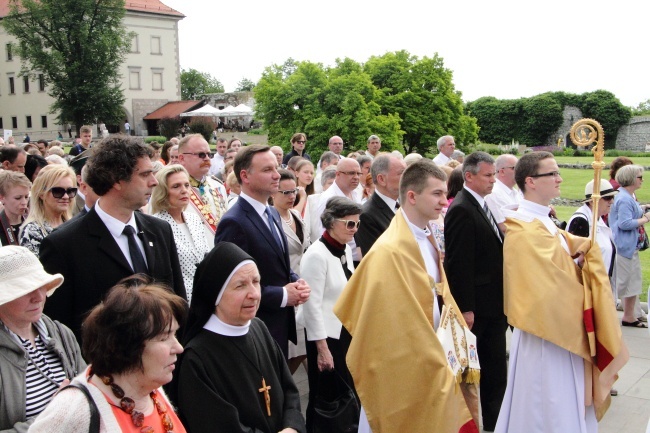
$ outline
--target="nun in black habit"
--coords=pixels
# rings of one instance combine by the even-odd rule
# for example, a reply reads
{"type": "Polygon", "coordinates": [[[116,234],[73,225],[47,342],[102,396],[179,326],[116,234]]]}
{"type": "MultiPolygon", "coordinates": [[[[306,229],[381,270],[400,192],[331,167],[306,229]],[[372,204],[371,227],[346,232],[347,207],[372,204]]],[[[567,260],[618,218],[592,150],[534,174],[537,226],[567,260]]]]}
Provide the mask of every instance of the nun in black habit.
{"type": "Polygon", "coordinates": [[[182,356],[177,379],[177,401],[180,416],[189,433],[226,432],[275,433],[306,432],[305,422],[300,410],[300,396],[281,351],[262,321],[255,317],[260,301],[260,277],[255,260],[234,244],[221,241],[202,261],[195,274],[193,296],[183,343],[185,350],[182,356]]]}

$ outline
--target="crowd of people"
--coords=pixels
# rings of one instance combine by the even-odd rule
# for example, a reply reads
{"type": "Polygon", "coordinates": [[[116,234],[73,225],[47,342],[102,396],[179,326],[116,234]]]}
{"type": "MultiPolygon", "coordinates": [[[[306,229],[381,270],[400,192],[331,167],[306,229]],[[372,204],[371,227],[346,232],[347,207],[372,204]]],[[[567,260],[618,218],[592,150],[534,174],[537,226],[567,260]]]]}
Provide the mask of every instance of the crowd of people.
{"type": "Polygon", "coordinates": [[[635,192],[642,187],[643,168],[622,157],[613,161],[610,181],[603,180],[595,194],[593,181],[585,186],[585,201],[568,222],[567,231],[557,226],[551,200],[560,196],[561,173],[552,153],[540,152],[494,157],[479,151],[466,155],[455,148],[454,136],[440,137],[435,158],[381,151],[381,138],[371,134],[365,150],[343,155],[343,138],[334,135],[319,160],[307,153],[307,134],[293,134],[287,154],[280,146],[246,145],[238,138],[216,138],[215,154],[200,133],[149,146],[128,135],[112,135],[92,145],[92,127],[81,127],[81,138],[68,162],[48,159],[58,146],[0,147],[0,243],[0,354],[13,365],[0,368],[0,430],[46,432],[88,431],[233,432],[479,432],[569,432],[594,433],[615,391],[613,381],[628,357],[616,314],[618,298],[623,311],[622,326],[646,328],[647,317],[638,303],[642,284],[639,251],[649,246],[643,227],[650,221],[649,205],[637,203],[635,192]],[[309,397],[305,413],[292,375],[302,367],[308,375],[309,397]],[[505,334],[513,330],[508,360],[505,334]],[[596,220],[596,244],[588,241],[596,220]],[[593,195],[600,196],[595,220],[593,195]]]}

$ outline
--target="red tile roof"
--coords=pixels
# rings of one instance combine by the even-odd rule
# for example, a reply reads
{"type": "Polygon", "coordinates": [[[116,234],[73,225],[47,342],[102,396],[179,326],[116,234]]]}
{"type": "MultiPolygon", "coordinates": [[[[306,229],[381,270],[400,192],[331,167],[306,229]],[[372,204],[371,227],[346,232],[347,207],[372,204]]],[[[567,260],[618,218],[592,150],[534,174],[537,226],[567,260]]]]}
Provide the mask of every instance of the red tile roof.
{"type": "Polygon", "coordinates": [[[145,120],[157,120],[168,117],[172,118],[180,115],[181,113],[192,110],[202,104],[202,101],[192,100],[187,100],[185,101],[175,101],[169,102],[164,105],[143,118],[145,120]]]}
{"type": "MultiPolygon", "coordinates": [[[[167,6],[159,0],[125,0],[125,8],[130,11],[141,12],[163,15],[182,17],[185,15],[167,6]]],[[[0,18],[6,17],[9,13],[9,6],[10,0],[0,0],[0,18]]]]}

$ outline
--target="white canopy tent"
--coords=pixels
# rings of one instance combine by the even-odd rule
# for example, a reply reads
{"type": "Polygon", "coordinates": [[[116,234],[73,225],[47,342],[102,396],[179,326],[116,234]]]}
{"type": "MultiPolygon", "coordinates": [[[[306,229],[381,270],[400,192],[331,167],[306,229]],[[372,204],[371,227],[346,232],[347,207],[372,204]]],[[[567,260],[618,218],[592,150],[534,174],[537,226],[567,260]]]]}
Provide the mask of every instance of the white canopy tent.
{"type": "Polygon", "coordinates": [[[182,117],[197,117],[195,116],[212,117],[219,116],[220,110],[208,104],[207,105],[191,111],[179,114],[182,117]]]}
{"type": "Polygon", "coordinates": [[[223,117],[252,116],[254,111],[249,107],[243,104],[239,104],[238,106],[234,107],[230,105],[221,110],[218,110],[216,116],[223,117]]]}

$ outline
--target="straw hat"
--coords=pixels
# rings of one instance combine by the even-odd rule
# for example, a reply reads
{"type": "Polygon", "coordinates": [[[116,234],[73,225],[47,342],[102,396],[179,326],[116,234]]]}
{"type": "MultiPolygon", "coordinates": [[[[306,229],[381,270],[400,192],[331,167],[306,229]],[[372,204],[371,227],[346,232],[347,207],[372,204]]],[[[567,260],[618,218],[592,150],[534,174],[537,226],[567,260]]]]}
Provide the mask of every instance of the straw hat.
{"type": "MultiPolygon", "coordinates": [[[[618,191],[614,189],[610,182],[606,180],[601,179],[600,184],[600,197],[612,196],[617,195],[618,191]]],[[[592,180],[586,184],[585,191],[585,200],[582,202],[586,202],[591,199],[593,192],[593,187],[594,181],[592,180]]]]}
{"type": "Polygon", "coordinates": [[[0,248],[0,305],[3,305],[30,293],[39,288],[43,287],[47,287],[47,296],[50,296],[62,283],[64,279],[61,274],[55,274],[53,275],[46,273],[38,259],[31,251],[26,248],[18,246],[4,246],[0,248]]]}

